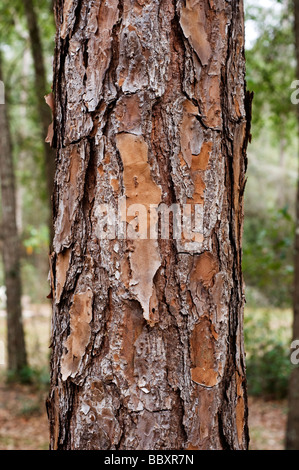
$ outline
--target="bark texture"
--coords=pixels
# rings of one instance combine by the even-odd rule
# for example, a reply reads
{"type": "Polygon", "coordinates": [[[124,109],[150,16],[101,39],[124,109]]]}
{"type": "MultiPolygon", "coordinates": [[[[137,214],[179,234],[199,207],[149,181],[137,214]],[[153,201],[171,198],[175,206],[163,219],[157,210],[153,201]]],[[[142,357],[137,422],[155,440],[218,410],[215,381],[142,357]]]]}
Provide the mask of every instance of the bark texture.
{"type": "Polygon", "coordinates": [[[48,404],[52,449],[246,449],[248,444],[246,383],[243,344],[243,311],[244,297],[241,264],[241,248],[246,160],[251,97],[245,92],[244,22],[242,1],[152,0],[58,0],[55,9],[57,29],[54,74],[55,113],[53,142],[57,149],[57,167],[54,192],[55,235],[51,257],[51,279],[53,294],[51,388],[48,404]],[[128,206],[135,204],[199,204],[203,211],[203,234],[191,245],[185,240],[134,240],[130,239],[104,240],[97,236],[99,204],[108,203],[116,207],[120,197],[125,198],[128,206]]]}
{"type": "MultiPolygon", "coordinates": [[[[289,386],[288,407],[289,408],[288,417],[286,439],[286,448],[289,450],[299,450],[299,368],[297,367],[292,370],[289,386]]],[[[296,222],[294,260],[294,283],[293,306],[294,313],[293,328],[293,340],[299,340],[299,174],[298,176],[298,183],[296,202],[296,222]]],[[[295,45],[297,65],[297,79],[299,79],[299,0],[294,0],[295,30],[295,45]]],[[[298,122],[298,136],[299,134],[299,105],[297,110],[298,122]]]]}
{"type": "MultiPolygon", "coordinates": [[[[4,269],[7,303],[6,307],[7,313],[7,345],[8,369],[15,372],[19,372],[27,363],[22,317],[21,298],[20,250],[20,246],[16,222],[15,180],[14,175],[12,149],[10,131],[8,123],[6,104],[0,104],[0,178],[2,210],[1,232],[3,261],[4,269]]],[[[1,66],[1,54],[0,57],[0,80],[3,80],[1,66]]]]}

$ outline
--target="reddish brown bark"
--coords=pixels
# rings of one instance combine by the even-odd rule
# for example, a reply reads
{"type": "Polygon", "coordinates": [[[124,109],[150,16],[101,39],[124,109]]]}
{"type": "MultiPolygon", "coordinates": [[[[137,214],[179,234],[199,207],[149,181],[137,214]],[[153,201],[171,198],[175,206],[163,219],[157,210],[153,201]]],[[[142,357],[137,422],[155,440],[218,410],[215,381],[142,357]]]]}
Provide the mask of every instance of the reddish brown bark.
{"type": "Polygon", "coordinates": [[[54,77],[55,110],[54,135],[58,162],[54,189],[55,227],[54,250],[50,258],[53,300],[51,393],[48,402],[52,449],[246,449],[248,445],[246,385],[243,344],[243,283],[241,267],[241,243],[250,100],[245,91],[244,68],[244,19],[242,2],[128,0],[60,1],[56,5],[57,32],[54,77]],[[124,223],[132,224],[133,204],[141,204],[146,210],[138,219],[139,226],[148,226],[150,205],[197,204],[203,214],[203,229],[190,244],[184,235],[181,239],[100,239],[98,229],[100,204],[116,207],[120,197],[132,208],[124,223]]]}

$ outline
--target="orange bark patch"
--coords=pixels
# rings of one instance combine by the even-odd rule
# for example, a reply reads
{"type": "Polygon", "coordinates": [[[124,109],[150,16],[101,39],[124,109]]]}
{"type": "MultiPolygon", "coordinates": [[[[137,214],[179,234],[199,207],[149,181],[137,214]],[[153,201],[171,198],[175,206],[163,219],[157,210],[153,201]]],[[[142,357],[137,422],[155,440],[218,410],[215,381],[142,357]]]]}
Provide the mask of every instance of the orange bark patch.
{"type": "Polygon", "coordinates": [[[185,112],[191,114],[195,116],[198,115],[198,107],[194,105],[192,101],[186,99],[183,104],[185,112]]]}
{"type": "Polygon", "coordinates": [[[151,175],[150,166],[148,162],[148,146],[142,136],[138,136],[131,134],[124,133],[117,135],[117,146],[123,162],[124,168],[124,181],[128,205],[136,203],[143,204],[147,206],[151,204],[159,204],[161,200],[161,189],[153,180],[151,175]]]}
{"type": "Polygon", "coordinates": [[[46,137],[45,142],[50,144],[51,147],[52,145],[54,134],[54,128],[53,121],[49,126],[48,128],[48,132],[46,137]]]}
{"type": "MultiPolygon", "coordinates": [[[[149,209],[151,204],[158,205],[161,200],[161,189],[152,179],[150,166],[148,162],[148,147],[142,136],[124,133],[125,134],[118,134],[116,140],[118,149],[122,159],[124,167],[123,178],[124,176],[125,193],[127,200],[127,212],[130,213],[130,205],[132,210],[131,215],[135,217],[135,208],[131,206],[138,203],[138,233],[143,232],[143,236],[133,238],[133,250],[130,255],[130,259],[132,276],[132,291],[136,296],[142,306],[144,313],[144,318],[151,322],[153,321],[152,310],[156,308],[155,295],[153,281],[154,276],[161,264],[161,259],[157,240],[148,239],[149,235],[149,209]]],[[[132,231],[131,220],[127,218],[129,224],[132,231]]]]}
{"type": "Polygon", "coordinates": [[[192,171],[196,172],[197,171],[203,171],[207,169],[212,148],[213,144],[212,142],[204,142],[202,145],[200,154],[199,156],[195,155],[192,156],[192,163],[191,167],[192,171]]]}
{"type": "Polygon", "coordinates": [[[101,177],[104,175],[104,171],[103,166],[101,163],[98,168],[97,167],[98,172],[101,177]]]}
{"type": "Polygon", "coordinates": [[[112,186],[114,191],[117,192],[118,192],[119,188],[119,183],[118,179],[112,178],[110,181],[111,186],[112,186]]]}
{"type": "Polygon", "coordinates": [[[54,96],[52,92],[51,93],[45,96],[44,97],[47,105],[50,107],[52,114],[54,113],[54,107],[55,109],[54,100],[54,96]]]}
{"type": "Polygon", "coordinates": [[[122,76],[120,76],[118,82],[119,87],[122,87],[123,84],[125,80],[126,79],[122,76]]]}
{"type": "Polygon", "coordinates": [[[63,346],[67,349],[67,353],[63,354],[61,362],[61,367],[62,379],[65,380],[70,376],[74,377],[78,369],[80,363],[90,339],[91,330],[90,325],[92,318],[92,305],[93,295],[90,289],[86,291],[87,292],[75,294],[73,299],[73,303],[70,309],[70,334],[63,346]]]}
{"type": "Polygon", "coordinates": [[[214,277],[218,270],[218,266],[211,252],[204,252],[202,255],[195,256],[194,263],[190,278],[192,283],[196,283],[196,284],[200,282],[205,288],[211,288],[214,282],[214,277]]]}
{"type": "MultiPolygon", "coordinates": [[[[48,132],[46,137],[45,142],[50,144],[51,147],[54,135],[54,124],[53,122],[49,125],[48,130],[48,132]]],[[[47,104],[50,108],[53,116],[54,113],[54,96],[52,92],[44,97],[47,104]]]]}
{"type": "Polygon", "coordinates": [[[180,23],[185,36],[190,42],[200,60],[202,65],[207,65],[212,53],[210,42],[207,35],[206,26],[206,17],[204,9],[204,3],[197,0],[186,0],[186,6],[182,8],[181,12],[180,23]]]}
{"type": "MultiPolygon", "coordinates": [[[[161,200],[161,189],[152,179],[150,166],[148,162],[148,147],[142,136],[136,136],[132,134],[117,134],[117,144],[124,166],[124,178],[125,192],[127,200],[127,211],[132,217],[136,217],[134,209],[130,212],[130,207],[134,204],[142,205],[138,215],[138,223],[139,229],[145,231],[143,239],[149,236],[148,230],[150,221],[149,210],[151,204],[158,205],[161,200]]],[[[126,222],[132,222],[128,218],[126,222]]]]}
{"type": "Polygon", "coordinates": [[[207,122],[213,126],[218,128],[221,124],[221,109],[220,102],[221,104],[220,93],[220,76],[216,76],[209,79],[209,93],[207,101],[207,122]]]}
{"type": "Polygon", "coordinates": [[[201,441],[208,439],[213,427],[213,423],[211,423],[210,416],[210,411],[213,407],[214,403],[214,396],[208,390],[204,390],[201,394],[200,399],[200,406],[198,410],[200,422],[200,437],[201,441]]]}
{"type": "Polygon", "coordinates": [[[240,113],[240,108],[238,100],[236,96],[233,97],[233,102],[235,107],[235,111],[238,118],[242,116],[241,111],[240,113]]]}
{"type": "Polygon", "coordinates": [[[203,317],[197,325],[195,326],[190,339],[192,368],[191,369],[191,377],[194,382],[209,387],[214,387],[218,382],[218,372],[217,365],[214,354],[215,344],[214,328],[210,321],[207,317],[203,317]]]}
{"type": "Polygon", "coordinates": [[[218,372],[212,369],[207,369],[204,367],[197,367],[193,369],[191,369],[191,376],[192,380],[198,384],[203,385],[209,387],[213,387],[218,384],[217,383],[218,372]]]}
{"type": "Polygon", "coordinates": [[[140,303],[143,309],[145,319],[152,325],[158,321],[158,303],[154,285],[153,282],[154,277],[161,264],[161,259],[157,240],[136,240],[133,242],[134,250],[130,256],[131,269],[132,275],[132,291],[136,296],[140,303]]]}
{"type": "Polygon", "coordinates": [[[242,445],[244,428],[245,422],[245,404],[243,396],[244,396],[243,389],[243,385],[242,387],[243,382],[242,379],[238,373],[237,371],[236,373],[237,393],[238,399],[237,397],[236,412],[236,424],[237,430],[238,442],[240,446],[242,445]]]}

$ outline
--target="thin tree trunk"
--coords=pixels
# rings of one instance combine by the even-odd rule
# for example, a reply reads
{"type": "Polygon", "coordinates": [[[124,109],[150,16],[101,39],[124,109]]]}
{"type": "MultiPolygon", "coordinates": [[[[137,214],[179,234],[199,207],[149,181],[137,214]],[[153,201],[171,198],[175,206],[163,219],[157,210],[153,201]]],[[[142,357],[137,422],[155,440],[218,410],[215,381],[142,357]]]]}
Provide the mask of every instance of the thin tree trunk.
{"type": "MultiPolygon", "coordinates": [[[[7,304],[7,335],[8,369],[18,373],[27,363],[24,335],[22,319],[21,298],[20,250],[16,219],[15,185],[13,165],[11,140],[6,108],[6,104],[0,104],[0,175],[1,189],[2,211],[1,237],[6,290],[7,304]]],[[[0,80],[2,80],[1,59],[0,55],[0,80]]]]}
{"type": "MultiPolygon", "coordinates": [[[[289,408],[288,415],[286,439],[286,448],[289,450],[299,450],[299,368],[297,367],[292,370],[289,386],[288,407],[289,408]]],[[[296,219],[294,265],[294,283],[293,306],[294,313],[293,326],[293,340],[299,340],[299,175],[298,177],[298,183],[296,203],[296,219]]],[[[297,64],[297,79],[299,79],[299,0],[294,0],[295,30],[295,45],[297,64]]],[[[298,137],[299,135],[299,105],[297,110],[298,118],[298,137]]]]}
{"type": "Polygon", "coordinates": [[[286,148],[286,140],[284,137],[284,131],[282,131],[279,143],[279,167],[280,173],[278,185],[278,191],[277,204],[278,208],[284,208],[286,205],[286,177],[285,179],[286,171],[285,173],[286,167],[286,152],[285,154],[286,148]]]}
{"type": "Polygon", "coordinates": [[[43,51],[38,22],[33,1],[31,0],[24,0],[23,2],[26,19],[29,32],[35,75],[35,88],[37,99],[37,105],[42,135],[42,139],[44,143],[44,153],[46,178],[49,209],[49,223],[50,237],[51,243],[54,235],[53,222],[52,197],[54,183],[55,165],[55,152],[46,141],[50,124],[52,120],[50,109],[46,103],[44,96],[48,91],[46,74],[43,51]]]}
{"type": "Polygon", "coordinates": [[[239,1],[228,2],[151,0],[59,1],[55,4],[57,29],[54,74],[55,113],[54,140],[57,146],[57,167],[54,191],[55,236],[51,258],[51,278],[53,293],[51,388],[48,404],[52,449],[248,449],[247,404],[243,343],[243,313],[244,297],[241,264],[241,247],[247,142],[249,134],[251,96],[245,93],[244,28],[243,4],[239,1]],[[182,220],[170,216],[170,237],[149,238],[149,212],[151,205],[170,208],[174,203],[180,209],[196,211],[203,216],[202,225],[193,229],[193,240],[186,228],[181,238],[174,223],[182,220]],[[129,211],[122,211],[116,225],[117,233],[113,235],[113,214],[125,203],[129,211]],[[124,236],[125,228],[132,231],[124,236]]]}

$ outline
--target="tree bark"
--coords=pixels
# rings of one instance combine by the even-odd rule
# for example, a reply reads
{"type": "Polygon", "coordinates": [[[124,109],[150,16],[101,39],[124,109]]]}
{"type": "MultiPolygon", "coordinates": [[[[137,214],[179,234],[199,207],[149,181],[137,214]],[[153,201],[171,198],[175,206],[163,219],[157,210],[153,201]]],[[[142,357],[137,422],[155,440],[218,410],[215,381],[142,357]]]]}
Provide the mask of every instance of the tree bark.
{"type": "MultiPolygon", "coordinates": [[[[299,450],[299,368],[297,367],[292,370],[289,384],[288,403],[288,414],[286,438],[286,448],[289,450],[299,450]]],[[[295,234],[294,257],[294,273],[293,308],[294,315],[293,322],[293,340],[299,340],[299,176],[298,178],[297,186],[296,209],[296,227],[295,234]]],[[[295,26],[294,30],[295,34],[295,46],[297,65],[297,79],[299,79],[299,0],[294,0],[293,4],[294,8],[295,26]]],[[[298,126],[298,137],[299,135],[299,106],[297,106],[298,126]]]]}
{"type": "MultiPolygon", "coordinates": [[[[6,104],[0,104],[0,180],[1,184],[2,218],[1,231],[3,260],[5,280],[7,304],[7,345],[8,369],[17,373],[27,365],[27,360],[22,319],[21,296],[20,250],[19,240],[16,221],[15,181],[14,176],[13,161],[11,139],[6,108],[6,104]]],[[[0,80],[3,80],[1,62],[1,54],[0,57],[0,80]]]]}
{"type": "MultiPolygon", "coordinates": [[[[55,114],[54,141],[57,148],[57,166],[54,190],[55,234],[51,259],[51,279],[53,294],[51,388],[48,404],[52,449],[248,449],[247,402],[243,342],[243,316],[244,296],[241,263],[241,248],[247,141],[250,135],[251,96],[245,91],[244,28],[243,2],[237,1],[102,0],[77,2],[57,0],[55,13],[57,29],[54,74],[55,114]],[[169,208],[174,204],[197,210],[203,215],[202,230],[193,229],[193,236],[149,237],[149,209],[163,205],[169,208]],[[107,221],[125,201],[128,211],[117,220],[117,236],[105,237],[99,228],[101,208],[107,203],[107,221]],[[135,203],[145,207],[145,214],[135,216],[135,232],[141,234],[145,224],[145,236],[134,238],[135,203]],[[124,227],[132,230],[126,238],[123,233],[124,227]]],[[[174,215],[170,219],[170,235],[177,234],[174,215]]]]}
{"type": "Polygon", "coordinates": [[[52,242],[54,234],[53,221],[52,194],[53,193],[55,169],[55,153],[53,149],[46,140],[48,135],[49,128],[51,124],[52,118],[50,109],[46,102],[44,97],[48,90],[42,43],[41,40],[37,17],[34,5],[32,0],[24,0],[23,2],[26,19],[29,32],[32,55],[33,59],[35,83],[35,88],[37,100],[37,109],[40,122],[44,151],[45,175],[47,186],[47,190],[49,209],[49,223],[50,241],[52,242]]]}

